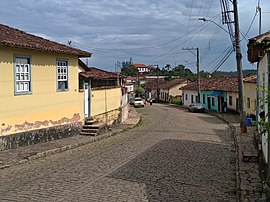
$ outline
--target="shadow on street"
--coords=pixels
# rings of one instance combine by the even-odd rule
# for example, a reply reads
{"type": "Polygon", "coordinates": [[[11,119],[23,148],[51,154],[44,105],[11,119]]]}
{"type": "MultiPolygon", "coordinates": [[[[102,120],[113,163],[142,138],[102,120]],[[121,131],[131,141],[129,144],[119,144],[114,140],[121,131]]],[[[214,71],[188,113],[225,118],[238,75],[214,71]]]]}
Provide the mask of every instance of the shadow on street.
{"type": "Polygon", "coordinates": [[[227,147],[220,144],[213,144],[197,142],[168,139],[160,142],[143,153],[108,176],[105,177],[131,181],[129,182],[144,183],[146,186],[146,192],[148,200],[152,201],[185,201],[189,200],[194,201],[235,201],[235,194],[230,191],[234,189],[235,182],[228,173],[227,169],[234,169],[232,165],[229,163],[230,157],[227,147]]]}

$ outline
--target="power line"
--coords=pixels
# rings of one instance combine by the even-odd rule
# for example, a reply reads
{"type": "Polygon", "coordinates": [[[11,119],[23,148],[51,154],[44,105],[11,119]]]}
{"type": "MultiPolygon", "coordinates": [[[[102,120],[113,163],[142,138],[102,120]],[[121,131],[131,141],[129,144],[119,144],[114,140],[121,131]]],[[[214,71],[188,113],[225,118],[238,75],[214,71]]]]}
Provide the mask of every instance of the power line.
{"type": "MultiPolygon", "coordinates": [[[[169,53],[177,48],[181,46],[188,41],[195,37],[195,33],[193,36],[188,39],[187,39],[183,42],[174,47],[168,51],[157,56],[146,61],[156,60],[154,59],[159,58],[169,53]]],[[[206,26],[199,30],[196,34],[200,32],[208,26],[207,24],[206,26]]]]}
{"type": "Polygon", "coordinates": [[[209,65],[213,66],[207,71],[211,72],[217,67],[220,62],[221,61],[222,61],[224,57],[229,53],[227,52],[230,52],[232,48],[232,44],[230,44],[223,52],[219,54],[216,58],[209,62],[207,66],[211,66],[209,65]],[[213,65],[214,64],[216,65],[213,65]]]}
{"type": "MultiPolygon", "coordinates": [[[[189,32],[190,21],[193,8],[193,0],[192,0],[191,5],[189,16],[187,28],[186,34],[187,33],[189,32]]],[[[186,38],[185,39],[186,41],[186,38]]]]}
{"type": "Polygon", "coordinates": [[[253,24],[257,15],[258,11],[256,8],[256,11],[250,24],[245,34],[245,38],[247,36],[249,31],[250,31],[251,27],[253,24]]]}
{"type": "Polygon", "coordinates": [[[226,61],[231,55],[234,51],[233,49],[229,51],[228,51],[224,57],[222,59],[216,66],[216,67],[213,68],[212,73],[216,72],[226,61]]]}

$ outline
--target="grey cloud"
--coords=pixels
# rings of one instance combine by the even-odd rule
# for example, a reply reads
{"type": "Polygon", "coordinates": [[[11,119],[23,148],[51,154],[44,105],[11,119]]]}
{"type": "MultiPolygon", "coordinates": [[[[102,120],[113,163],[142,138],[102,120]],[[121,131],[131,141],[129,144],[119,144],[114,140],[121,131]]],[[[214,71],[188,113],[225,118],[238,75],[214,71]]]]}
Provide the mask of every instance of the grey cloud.
{"type": "MultiPolygon", "coordinates": [[[[92,66],[97,66],[106,69],[112,68],[117,60],[122,60],[133,56],[134,62],[149,63],[159,62],[161,67],[167,63],[182,63],[186,60],[190,62],[194,61],[194,55],[183,52],[181,47],[193,46],[201,48],[202,55],[209,55],[206,58],[215,58],[226,49],[222,46],[218,49],[208,51],[208,47],[224,43],[225,41],[230,42],[229,37],[213,24],[207,24],[198,20],[198,17],[211,17],[221,13],[219,1],[211,0],[192,1],[182,0],[169,0],[165,1],[149,0],[139,0],[135,1],[125,0],[53,0],[0,0],[0,18],[2,23],[63,43],[67,43],[67,40],[72,40],[80,48],[93,52],[93,58],[89,59],[92,66]],[[153,48],[144,48],[124,51],[119,49],[137,48],[153,46],[153,48]],[[180,39],[159,47],[157,45],[164,44],[177,38],[180,39]],[[188,32],[191,32],[186,36],[184,35],[188,32]]],[[[241,15],[245,15],[251,12],[250,5],[256,6],[257,0],[251,0],[248,6],[244,3],[239,3],[241,15]]],[[[240,16],[244,31],[248,27],[252,16],[248,19],[244,19],[240,16]]],[[[224,64],[228,68],[234,68],[234,56],[230,61],[224,64]]],[[[207,69],[206,65],[205,58],[202,58],[202,68],[207,69]]],[[[250,31],[251,34],[256,33],[255,28],[250,31]]],[[[262,2],[269,7],[269,3],[262,2]]],[[[220,17],[215,20],[219,23],[220,17]]]]}

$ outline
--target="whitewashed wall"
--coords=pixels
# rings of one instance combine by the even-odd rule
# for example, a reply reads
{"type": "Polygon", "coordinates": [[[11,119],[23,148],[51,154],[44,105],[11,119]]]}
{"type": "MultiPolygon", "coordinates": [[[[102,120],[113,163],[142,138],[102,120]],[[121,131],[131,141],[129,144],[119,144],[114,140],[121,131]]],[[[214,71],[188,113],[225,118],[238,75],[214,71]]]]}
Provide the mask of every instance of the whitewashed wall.
{"type": "Polygon", "coordinates": [[[188,106],[192,103],[192,102],[191,98],[193,94],[194,101],[194,103],[197,95],[198,97],[198,93],[197,91],[189,90],[183,90],[183,95],[182,99],[183,101],[183,105],[187,107],[188,106]],[[187,98],[186,100],[186,96],[187,94],[187,98]]]}

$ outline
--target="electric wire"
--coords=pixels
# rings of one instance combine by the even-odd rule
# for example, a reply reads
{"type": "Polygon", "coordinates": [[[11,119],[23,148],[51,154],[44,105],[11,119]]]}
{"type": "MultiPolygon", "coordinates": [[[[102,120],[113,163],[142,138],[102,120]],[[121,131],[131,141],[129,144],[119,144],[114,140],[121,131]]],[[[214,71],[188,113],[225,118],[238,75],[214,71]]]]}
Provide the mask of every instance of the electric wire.
{"type": "MultiPolygon", "coordinates": [[[[149,61],[154,60],[163,56],[169,53],[177,48],[181,46],[192,39],[193,37],[194,39],[195,34],[192,36],[188,39],[187,39],[181,43],[174,47],[168,51],[159,55],[154,58],[152,58],[146,61],[149,61]]],[[[196,33],[196,34],[200,32],[208,26],[208,24],[205,26],[196,33]]]]}
{"type": "MultiPolygon", "coordinates": [[[[187,33],[189,32],[190,21],[193,8],[193,0],[192,0],[191,5],[189,16],[188,21],[186,34],[187,33]]],[[[186,41],[186,38],[185,39],[186,41]]]]}
{"type": "MultiPolygon", "coordinates": [[[[201,0],[201,2],[198,14],[197,19],[199,19],[200,15],[201,15],[201,11],[203,2],[203,0],[201,0]]],[[[194,47],[196,45],[199,37],[198,35],[195,39],[193,45],[194,43],[194,47]]],[[[197,20],[195,22],[195,26],[193,27],[197,27],[197,24],[199,20],[197,20]]]]}
{"type": "Polygon", "coordinates": [[[220,62],[213,68],[212,73],[213,74],[215,72],[224,64],[234,51],[233,49],[232,49],[228,51],[224,56],[220,62]]]}
{"type": "Polygon", "coordinates": [[[208,69],[207,71],[210,72],[214,69],[215,66],[218,66],[216,65],[220,62],[218,61],[222,61],[222,58],[224,58],[224,55],[230,51],[232,47],[232,46],[231,42],[230,45],[221,53],[215,58],[211,61],[209,61],[207,65],[204,66],[214,66],[214,67],[208,69]]]}
{"type": "Polygon", "coordinates": [[[248,34],[253,24],[258,13],[258,12],[257,8],[256,11],[250,24],[244,36],[246,37],[248,34]]]}

